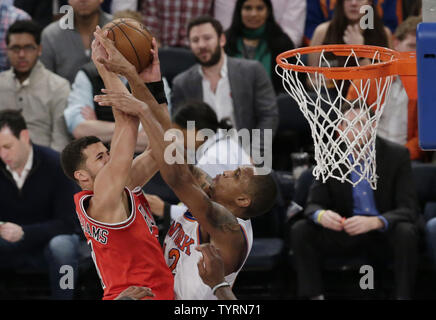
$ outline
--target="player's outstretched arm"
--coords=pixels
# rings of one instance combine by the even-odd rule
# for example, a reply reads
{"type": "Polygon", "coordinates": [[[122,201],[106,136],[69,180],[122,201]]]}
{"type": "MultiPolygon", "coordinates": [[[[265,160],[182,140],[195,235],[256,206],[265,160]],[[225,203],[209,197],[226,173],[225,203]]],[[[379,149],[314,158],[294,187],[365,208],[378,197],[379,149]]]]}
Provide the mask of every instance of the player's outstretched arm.
{"type": "MultiPolygon", "coordinates": [[[[120,111],[114,109],[115,127],[111,143],[111,156],[109,161],[101,170],[95,179],[94,188],[94,195],[92,201],[92,206],[97,209],[92,212],[99,215],[94,217],[103,222],[113,222],[113,217],[111,216],[115,210],[114,209],[121,204],[121,199],[131,167],[137,139],[139,121],[138,119],[120,111]],[[104,210],[109,207],[112,210],[104,210]]],[[[98,40],[95,40],[92,45],[93,56],[92,57],[97,69],[107,88],[121,92],[128,93],[127,89],[117,75],[109,71],[101,64],[97,60],[106,54],[98,40]]]]}

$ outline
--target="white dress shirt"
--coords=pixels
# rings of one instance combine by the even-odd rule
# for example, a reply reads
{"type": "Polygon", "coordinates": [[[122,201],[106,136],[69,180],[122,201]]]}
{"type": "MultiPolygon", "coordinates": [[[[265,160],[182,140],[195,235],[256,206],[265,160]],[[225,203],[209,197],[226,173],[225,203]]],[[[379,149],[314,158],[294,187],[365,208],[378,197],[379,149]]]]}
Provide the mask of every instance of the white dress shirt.
{"type": "Polygon", "coordinates": [[[219,121],[225,119],[229,119],[234,128],[236,123],[235,121],[233,104],[233,100],[231,96],[231,91],[230,84],[228,76],[227,59],[227,55],[224,55],[224,62],[220,72],[221,77],[218,83],[216,88],[216,92],[213,92],[211,88],[210,81],[206,79],[202,70],[202,66],[199,66],[199,71],[202,78],[203,100],[206,103],[211,106],[211,107],[215,112],[219,121]]]}
{"type": "Polygon", "coordinates": [[[20,189],[21,190],[28,175],[32,167],[33,163],[33,148],[31,148],[29,154],[27,161],[25,165],[21,174],[21,175],[14,171],[7,165],[6,168],[12,175],[13,178],[17,185],[18,189],[20,189]]]}

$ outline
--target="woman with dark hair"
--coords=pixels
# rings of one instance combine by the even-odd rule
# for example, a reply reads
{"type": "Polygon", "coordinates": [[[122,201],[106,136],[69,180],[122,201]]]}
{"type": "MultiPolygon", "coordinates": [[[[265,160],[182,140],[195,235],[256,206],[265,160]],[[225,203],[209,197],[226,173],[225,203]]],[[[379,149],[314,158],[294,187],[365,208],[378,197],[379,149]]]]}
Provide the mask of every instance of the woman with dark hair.
{"type": "Polygon", "coordinates": [[[275,21],[271,0],[238,0],[235,7],[231,26],[226,32],[226,41],[225,51],[230,56],[258,60],[264,67],[271,78],[276,93],[283,92],[282,79],[275,73],[275,60],[277,55],[288,50],[294,49],[294,45],[292,41],[275,21]]]}
{"type": "MultiPolygon", "coordinates": [[[[314,46],[336,44],[361,45],[371,45],[391,48],[392,35],[389,29],[384,25],[372,0],[337,0],[335,11],[331,20],[321,24],[316,28],[310,45],[314,46]],[[372,6],[372,12],[365,12],[365,10],[361,10],[363,6],[372,6]],[[369,27],[362,30],[361,23],[362,17],[369,27]],[[367,17],[363,17],[366,13],[367,17]]],[[[324,62],[328,60],[328,65],[323,63],[322,67],[340,67],[357,65],[354,59],[347,60],[347,57],[336,57],[331,54],[326,54],[324,62]]],[[[308,55],[308,66],[319,66],[320,58],[320,53],[313,53],[308,55]]],[[[326,80],[327,88],[333,95],[337,94],[334,84],[331,80],[326,80]]],[[[361,59],[358,64],[363,65],[370,63],[369,59],[361,59]]],[[[347,92],[349,83],[345,83],[343,90],[344,95],[347,92]]],[[[308,86],[310,91],[312,85],[310,79],[308,77],[308,86]]]]}

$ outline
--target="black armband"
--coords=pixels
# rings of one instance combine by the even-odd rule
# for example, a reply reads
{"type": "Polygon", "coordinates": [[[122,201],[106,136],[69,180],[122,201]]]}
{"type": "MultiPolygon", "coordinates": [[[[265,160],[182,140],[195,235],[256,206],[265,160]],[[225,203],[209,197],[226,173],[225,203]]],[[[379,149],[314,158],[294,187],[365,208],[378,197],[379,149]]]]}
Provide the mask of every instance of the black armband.
{"type": "Polygon", "coordinates": [[[168,104],[168,100],[167,102],[164,86],[164,84],[162,80],[161,81],[146,83],[145,84],[158,103],[158,104],[162,104],[164,103],[168,104]]]}

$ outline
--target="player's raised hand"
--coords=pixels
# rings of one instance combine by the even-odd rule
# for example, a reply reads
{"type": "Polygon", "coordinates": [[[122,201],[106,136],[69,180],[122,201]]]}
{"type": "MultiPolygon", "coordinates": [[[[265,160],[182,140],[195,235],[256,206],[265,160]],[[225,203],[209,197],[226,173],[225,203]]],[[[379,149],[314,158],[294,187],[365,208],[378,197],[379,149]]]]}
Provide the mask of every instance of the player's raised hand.
{"type": "Polygon", "coordinates": [[[99,67],[101,64],[99,61],[100,58],[107,58],[107,53],[103,46],[101,44],[97,39],[94,39],[92,42],[91,47],[91,51],[92,53],[91,58],[94,63],[97,66],[95,67],[99,67]]]}
{"type": "Polygon", "coordinates": [[[337,213],[333,211],[329,210],[325,210],[320,219],[319,222],[323,227],[336,231],[342,231],[343,229],[343,217],[342,217],[337,213]]]}
{"type": "Polygon", "coordinates": [[[118,50],[115,46],[113,41],[107,37],[107,30],[102,30],[98,25],[93,35],[98,42],[103,47],[107,54],[106,57],[101,55],[97,58],[97,62],[105,66],[108,71],[124,76],[127,76],[129,73],[136,72],[135,68],[118,50]]]}
{"type": "Polygon", "coordinates": [[[116,300],[120,300],[124,298],[130,298],[134,300],[139,300],[145,298],[151,299],[151,298],[155,296],[151,289],[147,287],[143,287],[131,286],[130,287],[126,289],[122,292],[114,299],[116,300]]]}
{"type": "Polygon", "coordinates": [[[150,51],[151,52],[152,60],[150,64],[143,70],[139,74],[142,80],[146,83],[152,82],[156,82],[161,80],[161,76],[160,63],[158,53],[158,46],[155,38],[153,36],[152,43],[152,47],[150,51]]]}
{"type": "Polygon", "coordinates": [[[116,109],[132,116],[139,116],[144,110],[148,108],[148,105],[142,101],[135,98],[132,94],[128,93],[122,93],[116,92],[106,89],[102,89],[102,92],[106,94],[102,95],[95,95],[94,100],[101,106],[111,106],[116,109]]]}

